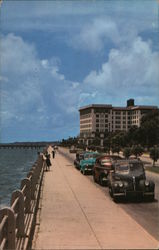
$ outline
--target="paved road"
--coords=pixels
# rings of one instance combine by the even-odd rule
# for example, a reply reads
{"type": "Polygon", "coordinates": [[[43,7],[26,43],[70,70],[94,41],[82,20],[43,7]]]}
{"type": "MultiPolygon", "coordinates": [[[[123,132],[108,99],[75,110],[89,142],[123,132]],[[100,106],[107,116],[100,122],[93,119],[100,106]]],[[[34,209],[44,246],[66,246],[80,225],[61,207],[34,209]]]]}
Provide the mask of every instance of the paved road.
{"type": "MultiPolygon", "coordinates": [[[[143,227],[154,237],[159,241],[159,175],[148,171],[146,173],[148,179],[150,179],[154,181],[156,186],[155,195],[155,201],[153,202],[147,202],[131,200],[123,202],[120,202],[118,205],[125,211],[143,227]]],[[[102,187],[94,182],[92,176],[88,175],[90,176],[85,176],[101,190],[105,193],[106,197],[111,200],[108,189],[106,187],[102,187]]],[[[68,150],[66,148],[65,151],[65,155],[67,158],[72,164],[73,166],[73,161],[75,157],[75,154],[70,154],[68,150]]]]}

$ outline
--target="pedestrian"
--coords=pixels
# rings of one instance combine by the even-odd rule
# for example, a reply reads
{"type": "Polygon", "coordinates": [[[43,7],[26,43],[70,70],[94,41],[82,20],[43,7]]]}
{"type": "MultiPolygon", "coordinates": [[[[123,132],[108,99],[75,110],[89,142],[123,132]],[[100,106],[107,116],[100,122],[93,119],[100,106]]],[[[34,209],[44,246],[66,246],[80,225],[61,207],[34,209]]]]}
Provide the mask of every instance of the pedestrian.
{"type": "Polygon", "coordinates": [[[45,155],[46,159],[46,171],[49,170],[50,170],[51,163],[50,158],[50,153],[49,155],[47,151],[45,155]]]}
{"type": "Polygon", "coordinates": [[[55,151],[53,147],[52,153],[52,157],[55,158],[55,151]]]}

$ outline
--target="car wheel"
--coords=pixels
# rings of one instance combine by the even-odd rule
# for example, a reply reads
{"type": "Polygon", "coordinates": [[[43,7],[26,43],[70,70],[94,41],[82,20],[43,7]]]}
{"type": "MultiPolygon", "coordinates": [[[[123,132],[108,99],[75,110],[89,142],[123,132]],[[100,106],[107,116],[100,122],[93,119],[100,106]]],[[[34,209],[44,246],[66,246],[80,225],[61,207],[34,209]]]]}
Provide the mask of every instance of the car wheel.
{"type": "Polygon", "coordinates": [[[113,196],[114,203],[115,201],[116,203],[119,202],[119,197],[113,196]]]}
{"type": "Polygon", "coordinates": [[[149,197],[149,201],[152,202],[154,201],[154,194],[149,197]]]}
{"type": "Polygon", "coordinates": [[[99,184],[102,186],[104,186],[103,177],[101,175],[99,178],[99,184]]]}
{"type": "Polygon", "coordinates": [[[86,175],[86,173],[85,169],[82,171],[83,175],[86,175]]]}
{"type": "Polygon", "coordinates": [[[97,182],[97,181],[95,177],[95,174],[93,174],[93,179],[96,184],[97,182]]]}
{"type": "Polygon", "coordinates": [[[112,198],[113,198],[113,191],[111,187],[109,187],[109,193],[112,198]]]}

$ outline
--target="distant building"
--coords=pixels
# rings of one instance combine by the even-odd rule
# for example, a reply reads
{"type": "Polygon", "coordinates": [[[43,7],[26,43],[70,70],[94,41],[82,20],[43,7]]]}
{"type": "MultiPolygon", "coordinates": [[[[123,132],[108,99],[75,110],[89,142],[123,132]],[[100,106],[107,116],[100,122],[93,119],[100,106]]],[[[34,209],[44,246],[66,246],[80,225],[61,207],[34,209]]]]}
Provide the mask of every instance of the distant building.
{"type": "MultiPolygon", "coordinates": [[[[101,138],[104,137],[104,134],[109,132],[122,131],[127,131],[131,128],[130,127],[135,125],[140,128],[141,120],[142,116],[148,113],[158,109],[158,107],[156,106],[144,106],[139,105],[139,106],[134,104],[134,99],[130,99],[126,101],[128,102],[126,107],[114,107],[110,104],[93,104],[86,106],[82,107],[79,109],[80,115],[80,139],[87,144],[88,144],[88,140],[94,137],[95,137],[97,133],[101,138]]],[[[103,144],[101,140],[101,145],[103,144]]]]}

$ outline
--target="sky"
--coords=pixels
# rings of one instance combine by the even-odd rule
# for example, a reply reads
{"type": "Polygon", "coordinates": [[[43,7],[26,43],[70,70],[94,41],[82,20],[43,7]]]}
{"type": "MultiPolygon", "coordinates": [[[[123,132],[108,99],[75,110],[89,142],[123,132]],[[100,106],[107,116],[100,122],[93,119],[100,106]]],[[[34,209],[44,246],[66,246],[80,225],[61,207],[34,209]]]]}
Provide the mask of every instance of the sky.
{"type": "Polygon", "coordinates": [[[63,1],[59,0],[11,1],[7,0],[2,2],[0,17],[0,103],[0,142],[31,141],[53,141],[79,135],[79,107],[91,104],[111,104],[115,106],[126,106],[127,99],[134,98],[136,105],[159,105],[159,4],[157,0],[86,0],[63,1]]]}

